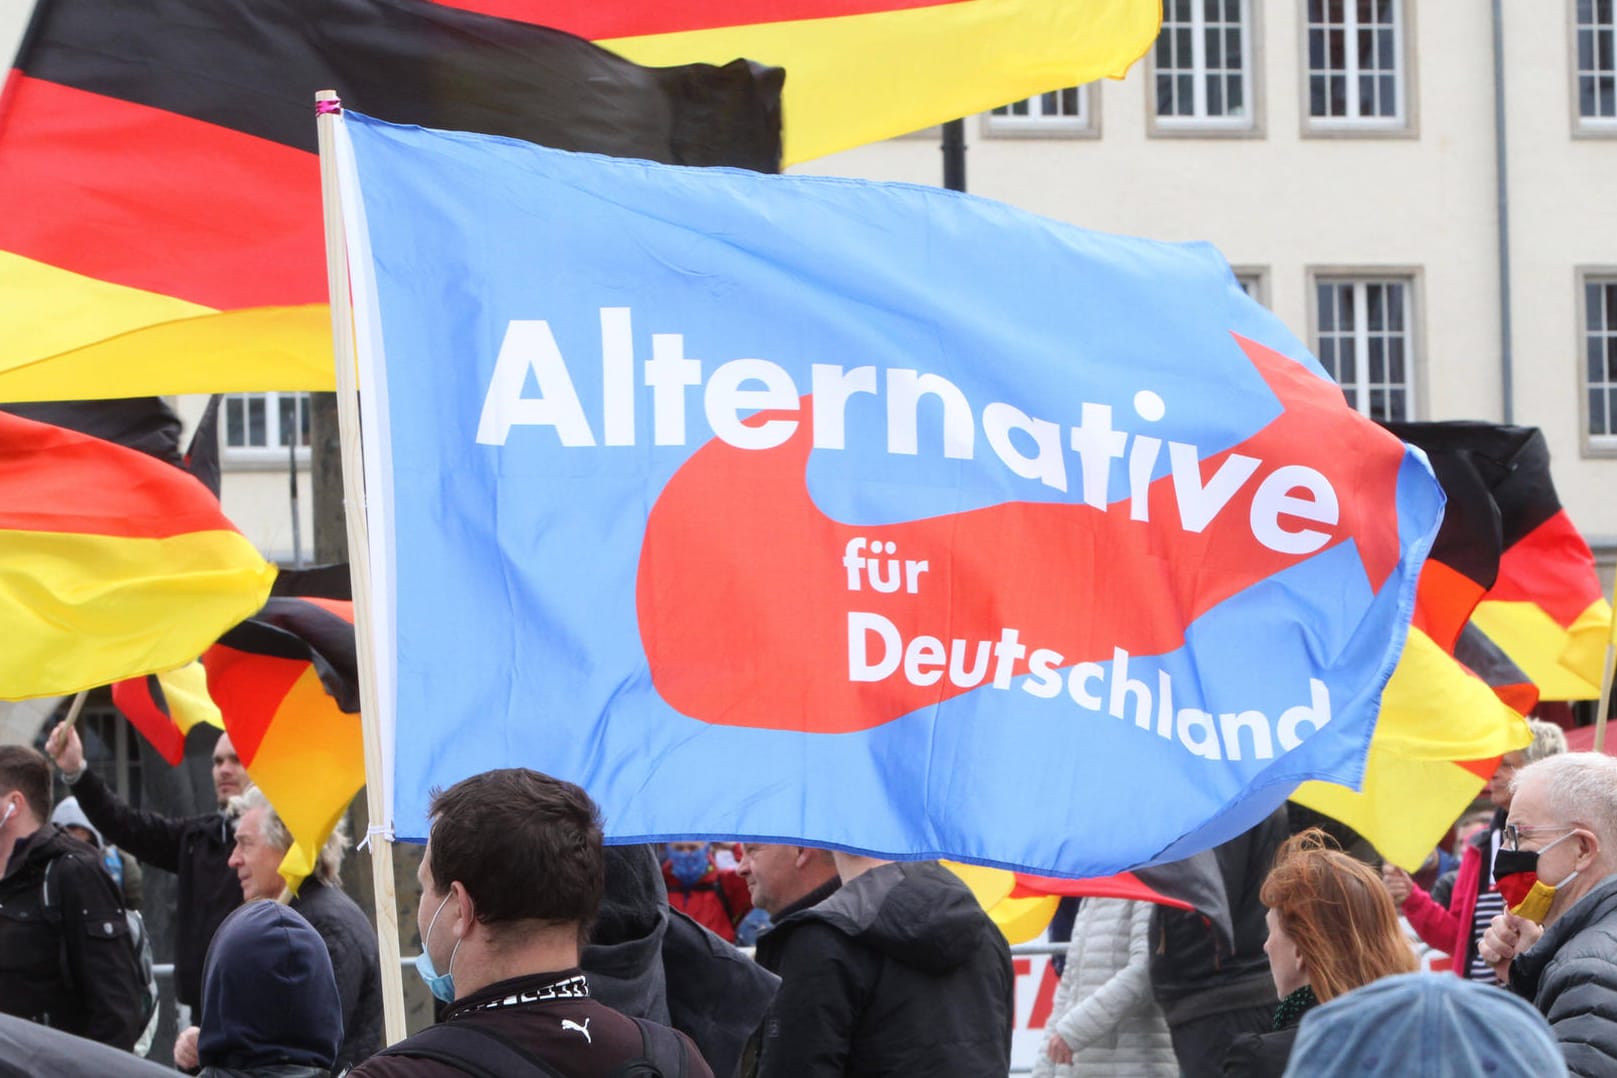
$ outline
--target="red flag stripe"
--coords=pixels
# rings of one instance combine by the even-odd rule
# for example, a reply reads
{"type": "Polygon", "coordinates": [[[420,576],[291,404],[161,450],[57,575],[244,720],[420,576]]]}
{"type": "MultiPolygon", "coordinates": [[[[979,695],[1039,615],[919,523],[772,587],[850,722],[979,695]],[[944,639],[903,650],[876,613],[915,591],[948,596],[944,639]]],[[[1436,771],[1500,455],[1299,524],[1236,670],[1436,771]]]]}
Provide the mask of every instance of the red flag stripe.
{"type": "Polygon", "coordinates": [[[0,132],[6,152],[0,163],[0,206],[41,209],[0,214],[0,249],[83,275],[224,310],[255,306],[318,303],[326,300],[317,157],[301,150],[168,112],[14,73],[7,92],[12,96],[0,132]],[[96,207],[96,239],[89,243],[75,216],[44,209],[69,204],[96,207]],[[106,168],[108,143],[132,146],[115,169],[106,168]],[[142,258],[128,258],[130,249],[145,252],[142,258]]]}
{"type": "Polygon", "coordinates": [[[244,766],[253,767],[258,750],[271,726],[276,720],[284,700],[310,666],[309,662],[254,654],[215,644],[204,657],[210,692],[225,718],[232,742],[244,766]]]}
{"type": "Polygon", "coordinates": [[[0,472],[0,530],[106,536],[145,539],[169,539],[206,531],[238,534],[205,487],[193,477],[144,453],[0,412],[0,457],[6,465],[0,472]]]}
{"type": "Polygon", "coordinates": [[[1591,550],[1564,510],[1560,510],[1506,549],[1501,557],[1498,579],[1486,596],[1487,600],[1536,603],[1563,628],[1570,627],[1589,606],[1603,598],[1591,550]]]}

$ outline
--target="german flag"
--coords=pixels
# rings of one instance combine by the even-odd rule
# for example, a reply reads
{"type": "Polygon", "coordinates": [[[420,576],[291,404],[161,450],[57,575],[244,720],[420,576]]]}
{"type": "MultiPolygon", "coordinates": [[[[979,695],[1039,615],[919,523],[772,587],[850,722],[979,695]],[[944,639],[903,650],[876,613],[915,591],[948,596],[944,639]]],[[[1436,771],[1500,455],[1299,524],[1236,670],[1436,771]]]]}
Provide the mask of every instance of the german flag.
{"type": "Polygon", "coordinates": [[[282,862],[281,873],[294,892],[314,867],[318,851],[365,780],[352,602],[328,599],[272,597],[259,613],[229,631],[204,656],[209,692],[221,710],[226,728],[245,768],[286,825],[294,843],[282,862]]]}
{"type": "Polygon", "coordinates": [[[552,26],[589,38],[637,62],[658,65],[747,57],[785,68],[786,161],[791,164],[903,134],[1048,91],[1122,75],[1151,45],[1160,30],[1161,0],[777,0],[742,2],[691,0],[677,4],[647,0],[597,4],[581,0],[446,0],[457,7],[552,26]]]}
{"type": "Polygon", "coordinates": [[[145,454],[54,426],[0,413],[0,638],[8,642],[0,661],[0,700],[63,695],[122,679],[177,667],[195,658],[224,630],[259,607],[269,593],[275,571],[225,517],[210,492],[188,474],[145,454]]]}
{"type": "Polygon", "coordinates": [[[183,757],[186,737],[193,726],[206,723],[223,731],[224,724],[218,707],[208,693],[205,670],[200,662],[192,662],[174,670],[116,682],[111,687],[112,701],[118,710],[171,766],[178,765],[183,757]]]}
{"type": "Polygon", "coordinates": [[[1448,499],[1444,523],[1420,579],[1415,623],[1451,652],[1468,617],[1529,677],[1545,700],[1597,698],[1611,612],[1600,588],[1592,553],[1560,505],[1551,477],[1548,447],[1539,429],[1471,422],[1385,424],[1394,434],[1426,451],[1448,499]]]}
{"type": "Polygon", "coordinates": [[[1612,609],[1602,592],[1592,551],[1560,504],[1550,473],[1550,453],[1540,430],[1528,428],[1530,436],[1513,459],[1511,477],[1495,492],[1501,515],[1503,549],[1497,579],[1478,604],[1471,618],[1531,679],[1545,700],[1598,699],[1606,644],[1611,631],[1612,609]]]}
{"type": "Polygon", "coordinates": [[[330,389],[334,385],[313,111],[314,91],[333,88],[367,113],[399,122],[509,136],[552,146],[678,163],[776,169],[780,159],[779,96],[782,74],[744,62],[647,70],[567,33],[412,0],[40,0],[0,106],[0,299],[0,401],[171,393],[330,389]]]}
{"type": "Polygon", "coordinates": [[[1382,706],[1371,742],[1361,791],[1322,782],[1304,782],[1294,793],[1291,800],[1348,825],[1373,844],[1386,859],[1410,871],[1417,870],[1453,822],[1474,799],[1504,753],[1525,747],[1532,739],[1523,717],[1506,704],[1488,683],[1463,666],[1419,628],[1411,626],[1404,651],[1383,694],[1382,706]]]}

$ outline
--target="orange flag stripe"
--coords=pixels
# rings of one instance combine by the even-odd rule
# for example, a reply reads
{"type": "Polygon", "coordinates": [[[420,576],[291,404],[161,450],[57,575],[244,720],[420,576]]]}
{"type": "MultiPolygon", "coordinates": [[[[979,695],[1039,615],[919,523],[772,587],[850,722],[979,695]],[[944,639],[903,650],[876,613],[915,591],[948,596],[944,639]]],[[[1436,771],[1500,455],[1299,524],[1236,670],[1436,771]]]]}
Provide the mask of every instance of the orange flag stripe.
{"type": "Polygon", "coordinates": [[[282,866],[282,874],[293,887],[312,871],[320,848],[365,780],[360,715],[342,713],[333,698],[327,694],[311,664],[304,663],[302,672],[281,700],[247,769],[285,824],[294,841],[282,866]]]}

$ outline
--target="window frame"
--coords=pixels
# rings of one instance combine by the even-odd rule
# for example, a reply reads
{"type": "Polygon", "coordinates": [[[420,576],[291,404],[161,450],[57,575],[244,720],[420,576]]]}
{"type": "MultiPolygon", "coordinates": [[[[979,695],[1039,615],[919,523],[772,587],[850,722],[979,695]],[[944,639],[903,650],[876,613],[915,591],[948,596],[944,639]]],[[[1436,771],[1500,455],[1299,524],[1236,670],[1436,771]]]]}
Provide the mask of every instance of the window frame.
{"type": "MultiPolygon", "coordinates": [[[[279,443],[280,429],[279,399],[284,396],[302,397],[301,407],[306,418],[310,407],[310,394],[306,391],[263,391],[225,394],[221,406],[222,413],[219,423],[220,455],[221,465],[239,469],[274,469],[286,467],[289,458],[288,447],[279,443]],[[266,433],[269,444],[262,446],[233,446],[229,444],[229,421],[228,410],[232,399],[259,397],[265,398],[266,433]]],[[[305,442],[295,447],[295,459],[300,467],[307,467],[310,461],[310,446],[305,442]]]]}
{"type": "MultiPolygon", "coordinates": [[[[1415,43],[1416,0],[1391,0],[1394,6],[1394,55],[1397,64],[1395,82],[1399,108],[1394,117],[1317,117],[1311,114],[1312,103],[1309,0],[1301,0],[1298,12],[1298,61],[1300,84],[1299,119],[1301,136],[1307,138],[1419,138],[1417,50],[1415,43]]],[[[1345,12],[1350,11],[1357,0],[1343,0],[1345,12]]],[[[1349,69],[1343,76],[1355,82],[1358,76],[1349,69]]],[[[1356,108],[1357,94],[1351,96],[1356,108]]]]}
{"type": "MultiPolygon", "coordinates": [[[[1164,116],[1158,113],[1157,82],[1157,42],[1146,52],[1145,109],[1148,136],[1164,138],[1261,138],[1265,135],[1262,47],[1263,40],[1261,10],[1262,0],[1240,0],[1244,34],[1242,67],[1246,97],[1246,115],[1240,117],[1195,115],[1189,116],[1164,116]]],[[[1197,93],[1205,94],[1206,67],[1204,53],[1202,66],[1192,68],[1197,93]]],[[[1197,42],[1206,40],[1194,28],[1202,10],[1201,0],[1193,0],[1193,53],[1197,42]]],[[[1163,22],[1166,33],[1167,12],[1164,7],[1163,22]]]]}
{"type": "MultiPolygon", "coordinates": [[[[1575,319],[1578,408],[1581,455],[1590,458],[1617,458],[1617,416],[1608,415],[1607,422],[1614,432],[1597,436],[1590,431],[1589,394],[1592,388],[1589,376],[1587,350],[1591,333],[1600,332],[1617,336],[1617,309],[1607,312],[1608,328],[1598,331],[1590,330],[1587,297],[1588,285],[1595,282],[1617,285],[1617,264],[1578,266],[1575,272],[1575,319]]],[[[1605,384],[1617,389],[1617,379],[1605,384]]]]}
{"type": "MultiPolygon", "coordinates": [[[[1423,418],[1426,399],[1422,274],[1416,266],[1318,266],[1307,270],[1307,303],[1310,349],[1329,374],[1330,369],[1319,356],[1320,332],[1319,287],[1323,283],[1384,284],[1402,284],[1405,290],[1404,307],[1405,375],[1402,383],[1407,397],[1403,421],[1417,421],[1423,418]]],[[[1353,384],[1359,401],[1352,405],[1361,414],[1373,418],[1369,410],[1370,387],[1365,381],[1369,367],[1367,349],[1361,349],[1360,344],[1371,330],[1355,327],[1355,366],[1361,375],[1353,384]]]]}
{"type": "MultiPolygon", "coordinates": [[[[1580,23],[1578,17],[1579,0],[1567,0],[1567,19],[1569,30],[1568,48],[1569,110],[1572,135],[1576,138],[1617,138],[1617,115],[1610,117],[1585,117],[1581,111],[1581,75],[1579,45],[1580,23]]],[[[1614,64],[1612,78],[1617,82],[1617,5],[1613,6],[1614,25],[1611,30],[1614,64]]]]}
{"type": "Polygon", "coordinates": [[[1270,286],[1270,269],[1266,266],[1241,264],[1231,266],[1232,273],[1250,297],[1263,306],[1272,310],[1272,298],[1270,286]],[[1254,288],[1246,289],[1244,280],[1252,280],[1254,288]]]}
{"type": "MultiPolygon", "coordinates": [[[[1099,83],[1087,83],[1072,87],[1063,87],[1045,93],[1061,93],[1069,89],[1078,91],[1081,115],[1076,117],[1056,116],[1028,117],[997,115],[990,109],[979,116],[979,135],[985,139],[1099,138],[1101,132],[1099,83]]],[[[1009,108],[1022,102],[1042,98],[1046,94],[1036,94],[999,107],[1009,108]]]]}

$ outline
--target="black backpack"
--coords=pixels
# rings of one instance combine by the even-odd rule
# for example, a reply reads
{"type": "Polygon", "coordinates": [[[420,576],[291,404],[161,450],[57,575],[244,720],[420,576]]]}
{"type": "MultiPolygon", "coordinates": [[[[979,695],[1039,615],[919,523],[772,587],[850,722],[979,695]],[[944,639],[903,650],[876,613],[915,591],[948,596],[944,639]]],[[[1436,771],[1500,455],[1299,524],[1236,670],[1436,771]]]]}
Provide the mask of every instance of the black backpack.
{"type": "MultiPolygon", "coordinates": [[[[450,1065],[475,1078],[526,1078],[530,1076],[565,1078],[556,1068],[486,1026],[450,1022],[437,1024],[376,1054],[426,1058],[450,1065]]],[[[687,1078],[685,1045],[672,1029],[647,1020],[634,1018],[642,1038],[642,1055],[622,1063],[611,1072],[612,1078],[687,1078]]]]}
{"type": "MultiPolygon", "coordinates": [[[[140,912],[125,908],[124,913],[128,927],[127,940],[139,968],[145,987],[140,1024],[143,1030],[131,1050],[137,1055],[145,1056],[154,1038],[159,1016],[159,991],[156,984],[151,944],[140,912]]],[[[60,901],[59,888],[52,888],[52,874],[57,861],[64,857],[79,859],[79,854],[65,853],[46,862],[41,885],[41,901],[43,920],[62,933],[64,921],[60,901]]],[[[59,952],[59,964],[63,980],[73,992],[77,990],[67,956],[66,936],[62,935],[59,952]]]]}

